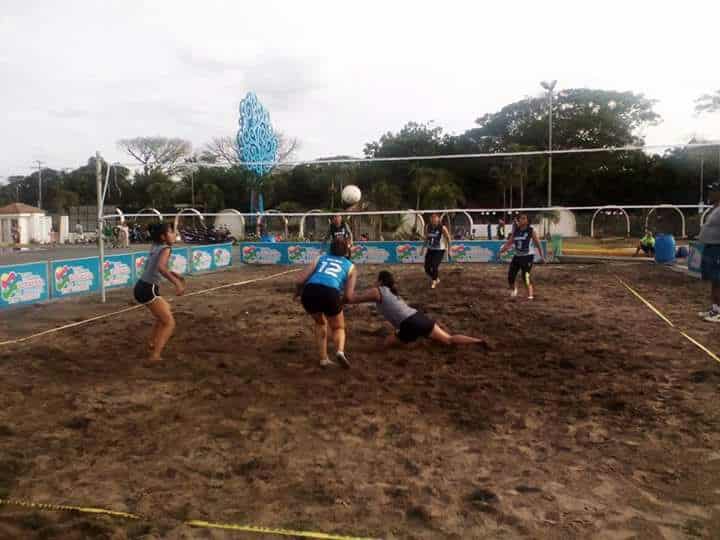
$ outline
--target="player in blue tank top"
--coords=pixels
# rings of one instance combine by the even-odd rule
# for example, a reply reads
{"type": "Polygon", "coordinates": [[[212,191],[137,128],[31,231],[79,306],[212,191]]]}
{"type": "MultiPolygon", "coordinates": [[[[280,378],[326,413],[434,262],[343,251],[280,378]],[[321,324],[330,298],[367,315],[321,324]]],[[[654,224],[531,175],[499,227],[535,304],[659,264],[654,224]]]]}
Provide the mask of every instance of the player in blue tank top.
{"type": "Polygon", "coordinates": [[[332,332],[333,340],[336,346],[336,361],[347,369],[350,365],[344,351],[346,338],[343,309],[343,294],[347,299],[353,295],[356,281],[356,271],[352,262],[347,259],[348,245],[344,238],[335,238],[330,247],[330,253],[319,257],[304,269],[296,281],[296,297],[301,296],[302,304],[308,314],[313,317],[320,354],[320,366],[327,367],[335,364],[328,358],[327,345],[328,324],[332,332]]]}

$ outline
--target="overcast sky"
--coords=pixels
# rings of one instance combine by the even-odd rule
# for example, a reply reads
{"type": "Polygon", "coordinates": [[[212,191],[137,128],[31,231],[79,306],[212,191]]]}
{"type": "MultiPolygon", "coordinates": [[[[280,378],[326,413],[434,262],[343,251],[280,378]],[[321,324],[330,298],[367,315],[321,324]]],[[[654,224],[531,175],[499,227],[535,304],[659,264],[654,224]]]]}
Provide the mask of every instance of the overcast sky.
{"type": "Polygon", "coordinates": [[[267,1],[96,0],[76,1],[0,0],[0,177],[26,173],[37,158],[54,168],[79,166],[98,149],[106,159],[129,161],[114,144],[119,138],[146,135],[178,136],[191,140],[197,149],[212,137],[236,133],[238,101],[251,89],[269,109],[276,128],[301,140],[301,159],[340,154],[360,155],[364,144],[411,121],[434,121],[452,133],[471,128],[476,117],[539,91],[542,79],[558,79],[558,88],[590,87],[641,92],[658,101],[656,108],[665,122],[646,131],[647,144],[684,143],[694,134],[720,140],[720,114],[695,117],[692,103],[701,94],[719,89],[720,2],[711,0],[678,2],[600,1],[399,1],[267,1]]]}

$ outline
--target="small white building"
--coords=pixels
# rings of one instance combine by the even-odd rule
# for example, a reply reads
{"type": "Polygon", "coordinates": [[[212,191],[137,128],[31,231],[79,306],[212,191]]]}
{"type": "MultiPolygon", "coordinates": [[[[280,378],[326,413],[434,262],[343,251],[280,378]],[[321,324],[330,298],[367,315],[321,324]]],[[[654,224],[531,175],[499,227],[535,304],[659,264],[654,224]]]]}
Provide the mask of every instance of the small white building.
{"type": "Polygon", "coordinates": [[[0,243],[7,244],[14,243],[13,232],[18,231],[20,244],[27,244],[31,242],[42,243],[49,243],[51,240],[51,233],[52,221],[51,217],[46,215],[45,211],[22,203],[14,203],[0,208],[0,243]]]}

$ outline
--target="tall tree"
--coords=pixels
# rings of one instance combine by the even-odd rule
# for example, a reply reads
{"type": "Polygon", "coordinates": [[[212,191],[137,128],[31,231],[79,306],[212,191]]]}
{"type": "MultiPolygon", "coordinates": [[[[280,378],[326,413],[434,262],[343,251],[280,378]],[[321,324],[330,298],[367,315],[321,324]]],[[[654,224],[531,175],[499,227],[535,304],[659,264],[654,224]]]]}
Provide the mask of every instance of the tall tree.
{"type": "Polygon", "coordinates": [[[159,171],[167,175],[175,174],[182,169],[184,160],[192,154],[192,146],[190,142],[183,139],[162,137],[138,137],[127,139],[122,139],[117,142],[118,146],[142,165],[144,175],[159,171]]]}

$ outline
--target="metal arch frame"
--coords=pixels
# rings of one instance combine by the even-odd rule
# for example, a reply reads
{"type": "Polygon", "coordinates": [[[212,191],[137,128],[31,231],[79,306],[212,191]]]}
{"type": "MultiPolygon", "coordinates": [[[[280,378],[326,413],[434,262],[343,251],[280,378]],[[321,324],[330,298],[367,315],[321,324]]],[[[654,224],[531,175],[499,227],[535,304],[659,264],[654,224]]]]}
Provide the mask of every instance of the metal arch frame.
{"type": "Polygon", "coordinates": [[[299,236],[298,234],[300,240],[305,240],[304,230],[305,228],[305,222],[307,217],[312,214],[324,213],[324,210],[320,209],[313,209],[305,213],[301,218],[299,228],[299,236]]]}
{"type": "MultiPolygon", "coordinates": [[[[452,214],[464,214],[467,218],[469,222],[470,226],[470,232],[474,224],[472,217],[467,211],[463,210],[457,210],[452,212],[452,214]]],[[[453,225],[451,220],[449,219],[450,211],[445,211],[441,216],[441,222],[448,215],[448,231],[452,237],[453,232],[452,227],[453,225]]]]}
{"type": "Polygon", "coordinates": [[[289,238],[289,221],[287,217],[284,213],[279,210],[274,209],[270,209],[256,215],[259,217],[270,214],[271,215],[279,215],[279,217],[282,217],[284,223],[285,239],[288,240],[289,238]]]}
{"type": "Polygon", "coordinates": [[[218,212],[218,216],[216,216],[216,221],[220,214],[233,214],[239,217],[241,225],[242,230],[241,239],[245,238],[246,227],[246,223],[245,218],[241,212],[233,208],[223,209],[218,212]]]}
{"type": "Polygon", "coordinates": [[[156,209],[151,207],[147,207],[142,209],[138,212],[138,214],[142,214],[147,211],[148,213],[152,213],[156,215],[159,221],[162,223],[163,219],[163,214],[156,209]]]}
{"type": "Polygon", "coordinates": [[[120,208],[115,208],[115,211],[119,216],[121,226],[123,224],[125,224],[125,216],[124,214],[120,208]]]}
{"type": "MultiPolygon", "coordinates": [[[[680,215],[681,219],[681,238],[686,238],[686,221],[684,215],[680,209],[674,205],[670,204],[662,204],[654,207],[650,209],[646,217],[645,222],[645,228],[648,228],[649,219],[652,214],[658,209],[672,208],[680,215]]],[[[702,224],[702,217],[701,222],[702,224]]]]}
{"type": "Polygon", "coordinates": [[[178,228],[181,217],[186,213],[193,213],[200,218],[203,224],[205,220],[203,214],[194,208],[185,208],[181,209],[175,217],[174,226],[174,230],[178,232],[178,228]]]}
{"type": "Polygon", "coordinates": [[[627,238],[630,236],[630,219],[628,214],[626,210],[622,207],[615,205],[608,205],[604,206],[598,207],[592,217],[590,225],[590,237],[594,239],[594,222],[596,217],[601,211],[610,209],[619,210],[624,214],[626,221],[627,238]]]}

